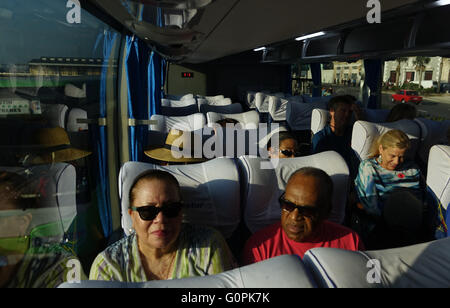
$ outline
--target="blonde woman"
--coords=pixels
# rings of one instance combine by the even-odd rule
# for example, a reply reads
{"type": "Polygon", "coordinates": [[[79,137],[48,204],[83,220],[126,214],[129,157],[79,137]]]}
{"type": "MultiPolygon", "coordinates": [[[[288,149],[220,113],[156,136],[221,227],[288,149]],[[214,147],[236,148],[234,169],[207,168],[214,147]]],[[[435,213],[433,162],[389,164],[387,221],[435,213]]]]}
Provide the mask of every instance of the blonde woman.
{"type": "Polygon", "coordinates": [[[379,137],[377,141],[373,146],[372,154],[370,158],[361,162],[359,168],[357,177],[355,180],[355,185],[359,200],[365,212],[379,218],[382,214],[385,203],[390,195],[395,191],[401,190],[405,190],[420,198],[420,171],[413,161],[405,161],[405,153],[410,146],[410,141],[407,135],[399,130],[390,130],[379,137]]]}

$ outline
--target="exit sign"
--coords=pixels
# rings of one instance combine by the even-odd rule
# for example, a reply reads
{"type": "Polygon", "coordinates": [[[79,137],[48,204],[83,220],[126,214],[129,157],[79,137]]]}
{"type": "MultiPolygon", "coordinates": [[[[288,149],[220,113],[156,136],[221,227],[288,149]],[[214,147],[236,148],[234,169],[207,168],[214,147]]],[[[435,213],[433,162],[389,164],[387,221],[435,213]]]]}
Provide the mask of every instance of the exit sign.
{"type": "Polygon", "coordinates": [[[194,77],[194,73],[192,72],[182,72],[181,75],[182,78],[192,78],[194,77]]]}

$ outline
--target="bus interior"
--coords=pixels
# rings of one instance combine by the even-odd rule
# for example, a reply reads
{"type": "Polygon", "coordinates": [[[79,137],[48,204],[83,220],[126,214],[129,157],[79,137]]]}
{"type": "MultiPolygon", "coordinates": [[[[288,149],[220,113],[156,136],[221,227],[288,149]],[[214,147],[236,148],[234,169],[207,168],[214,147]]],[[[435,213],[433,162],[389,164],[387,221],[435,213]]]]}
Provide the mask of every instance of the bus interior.
{"type": "MultiPolygon", "coordinates": [[[[0,209],[0,286],[38,287],[60,286],[40,281],[33,272],[24,271],[21,282],[7,274],[24,264],[23,255],[47,246],[50,256],[62,253],[54,245],[76,257],[87,277],[93,261],[105,248],[129,234],[132,227],[127,212],[129,182],[145,169],[161,169],[173,173],[180,183],[185,202],[190,204],[185,213],[187,223],[211,225],[222,233],[244,273],[247,268],[239,262],[245,242],[253,233],[279,220],[278,196],[283,192],[289,175],[301,167],[311,166],[323,169],[332,177],[334,186],[333,201],[341,207],[331,215],[342,225],[352,228],[355,205],[348,192],[355,183],[349,168],[337,153],[311,154],[311,138],[326,126],[329,116],[328,101],[335,96],[350,94],[367,113],[367,121],[355,121],[351,146],[361,161],[368,157],[369,145],[380,133],[393,128],[404,130],[412,141],[412,158],[421,170],[422,192],[427,212],[431,216],[426,235],[415,241],[369,247],[367,255],[392,264],[383,270],[383,286],[450,286],[450,244],[447,231],[450,194],[450,0],[342,0],[338,1],[254,0],[0,0],[0,27],[3,41],[0,47],[0,181],[0,189],[5,206],[0,209]],[[213,132],[211,124],[229,117],[245,126],[243,130],[260,132],[252,139],[251,132],[236,141],[236,149],[242,144],[243,152],[233,150],[222,157],[212,157],[203,163],[162,165],[144,153],[149,147],[163,144],[172,128],[203,133],[200,150],[213,132]],[[297,158],[283,159],[272,169],[260,168],[268,160],[266,148],[269,137],[284,129],[294,134],[300,146],[297,158]],[[415,119],[389,123],[385,120],[391,108],[402,104],[415,106],[415,119]],[[410,274],[405,272],[401,259],[413,268],[410,274]],[[436,220],[440,221],[440,235],[436,236],[436,220]]],[[[366,263],[351,263],[355,255],[333,255],[333,251],[303,261],[306,269],[317,261],[325,270],[313,272],[314,284],[291,281],[288,267],[274,274],[267,287],[283,286],[281,275],[289,276],[291,286],[343,287],[348,286],[380,286],[366,283],[366,263]],[[336,268],[348,269],[346,275],[336,268]]],[[[153,286],[181,287],[198,282],[181,280],[153,286]]],[[[207,277],[199,286],[222,286],[207,277]]],[[[298,260],[284,262],[296,268],[298,260]]],[[[253,287],[262,282],[255,278],[253,287]]]]}

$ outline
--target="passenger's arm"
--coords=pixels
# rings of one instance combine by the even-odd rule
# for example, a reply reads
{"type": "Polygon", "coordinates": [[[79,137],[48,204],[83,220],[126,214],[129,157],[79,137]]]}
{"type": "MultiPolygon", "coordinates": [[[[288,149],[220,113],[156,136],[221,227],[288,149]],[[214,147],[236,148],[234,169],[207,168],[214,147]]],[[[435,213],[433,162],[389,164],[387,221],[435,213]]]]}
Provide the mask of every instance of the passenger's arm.
{"type": "Polygon", "coordinates": [[[89,280],[113,281],[124,281],[119,266],[110,261],[105,257],[104,253],[100,253],[96,258],[93,263],[91,267],[89,276],[89,280]]]}
{"type": "Polygon", "coordinates": [[[377,190],[375,183],[375,178],[376,174],[375,170],[369,162],[365,161],[360,164],[358,175],[355,181],[355,187],[357,194],[359,200],[363,206],[365,211],[369,214],[371,214],[379,217],[381,214],[379,207],[379,202],[380,202],[377,190]]]}
{"type": "Polygon", "coordinates": [[[229,248],[225,240],[219,232],[215,231],[213,234],[211,241],[211,259],[207,271],[209,275],[213,275],[236,268],[237,264],[234,257],[229,248]]]}

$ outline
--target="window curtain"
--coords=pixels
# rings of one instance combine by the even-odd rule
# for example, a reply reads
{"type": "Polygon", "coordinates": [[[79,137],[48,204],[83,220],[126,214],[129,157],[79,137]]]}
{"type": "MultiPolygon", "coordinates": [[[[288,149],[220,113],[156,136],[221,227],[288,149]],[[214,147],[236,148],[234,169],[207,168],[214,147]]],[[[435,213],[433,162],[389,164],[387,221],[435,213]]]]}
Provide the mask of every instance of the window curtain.
{"type": "MultiPolygon", "coordinates": [[[[102,224],[104,236],[107,238],[111,235],[113,230],[110,204],[110,193],[108,175],[108,159],[107,155],[108,151],[107,146],[107,135],[106,126],[94,125],[90,129],[93,135],[93,140],[96,142],[94,150],[94,154],[98,163],[98,171],[96,181],[96,192],[101,223],[102,224]]],[[[108,75],[108,66],[112,49],[116,42],[118,36],[115,32],[105,31],[103,41],[103,57],[104,59],[100,83],[99,118],[106,118],[106,90],[108,78],[114,78],[108,75]]]]}
{"type": "Polygon", "coordinates": [[[382,67],[380,59],[364,59],[365,77],[365,84],[369,87],[370,91],[370,95],[367,104],[367,108],[372,109],[378,109],[378,91],[381,85],[381,73],[382,67]]]}
{"type": "Polygon", "coordinates": [[[321,90],[321,64],[319,63],[314,63],[310,64],[310,65],[313,82],[312,97],[319,97],[322,95],[321,90]]]}

